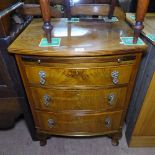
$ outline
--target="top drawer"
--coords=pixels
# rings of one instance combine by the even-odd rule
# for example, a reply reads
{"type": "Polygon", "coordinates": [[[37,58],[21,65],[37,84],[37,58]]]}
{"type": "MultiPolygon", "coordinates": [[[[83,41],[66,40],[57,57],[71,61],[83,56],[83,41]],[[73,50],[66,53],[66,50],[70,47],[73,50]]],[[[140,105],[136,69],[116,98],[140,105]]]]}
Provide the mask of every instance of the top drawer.
{"type": "Polygon", "coordinates": [[[91,86],[108,85],[125,84],[129,82],[132,71],[134,65],[130,64],[130,65],[111,66],[101,67],[94,67],[88,68],[90,67],[70,68],[61,68],[42,66],[37,66],[25,65],[25,68],[28,81],[31,84],[41,85],[44,86],[50,85],[69,86],[73,86],[87,85],[91,86]]]}

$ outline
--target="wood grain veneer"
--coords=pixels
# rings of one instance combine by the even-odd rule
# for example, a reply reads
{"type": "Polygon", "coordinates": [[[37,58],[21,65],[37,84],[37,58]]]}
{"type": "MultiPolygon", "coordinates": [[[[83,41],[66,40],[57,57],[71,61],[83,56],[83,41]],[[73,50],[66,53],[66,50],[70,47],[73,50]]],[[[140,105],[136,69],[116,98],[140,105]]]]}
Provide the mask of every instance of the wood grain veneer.
{"type": "Polygon", "coordinates": [[[126,87],[114,88],[102,89],[104,88],[96,89],[94,88],[90,89],[80,89],[82,90],[76,89],[69,90],[65,89],[61,89],[58,87],[54,89],[54,88],[49,89],[32,87],[31,90],[34,102],[34,107],[37,109],[49,111],[54,111],[56,112],[76,110],[95,111],[103,111],[119,109],[119,108],[126,107],[126,105],[125,101],[127,89],[126,87]],[[44,97],[48,95],[51,98],[47,104],[44,97]],[[109,98],[111,94],[114,95],[114,99],[110,102],[109,98]]]}
{"type": "Polygon", "coordinates": [[[87,113],[87,114],[81,112],[81,115],[78,111],[78,113],[74,112],[73,114],[71,113],[44,113],[36,112],[39,119],[38,124],[38,128],[40,128],[40,129],[48,132],[52,132],[54,134],[67,135],[67,133],[70,135],[74,136],[91,135],[99,134],[98,133],[103,134],[109,131],[114,131],[118,130],[120,125],[122,114],[124,112],[120,111],[115,111],[117,112],[103,113],[95,113],[91,114],[87,113]],[[49,128],[48,124],[48,120],[51,119],[53,119],[55,124],[53,128],[49,128]],[[105,122],[106,118],[109,118],[112,124],[106,127],[105,122]]]}
{"type": "Polygon", "coordinates": [[[118,80],[118,84],[125,84],[129,82],[131,73],[133,69],[134,66],[133,65],[130,65],[126,66],[121,66],[117,67],[113,66],[105,67],[99,67],[95,68],[95,67],[86,68],[86,67],[75,68],[69,67],[71,68],[56,68],[31,66],[26,66],[25,68],[28,80],[30,84],[40,85],[40,79],[39,72],[43,72],[46,74],[45,81],[46,79],[45,86],[52,85],[59,85],[63,86],[70,85],[74,86],[79,85],[87,85],[91,86],[96,85],[96,86],[101,85],[115,85],[112,80],[111,74],[115,71],[118,71],[120,75],[119,74],[118,80]]]}

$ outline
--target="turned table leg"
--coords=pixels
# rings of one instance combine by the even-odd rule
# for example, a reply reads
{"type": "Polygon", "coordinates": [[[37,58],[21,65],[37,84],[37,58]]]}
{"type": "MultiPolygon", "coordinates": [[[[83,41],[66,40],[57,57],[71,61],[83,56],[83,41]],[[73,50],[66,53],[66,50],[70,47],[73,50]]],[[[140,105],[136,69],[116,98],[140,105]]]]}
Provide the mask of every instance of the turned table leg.
{"type": "Polygon", "coordinates": [[[66,15],[69,21],[70,19],[71,21],[71,7],[70,0],[65,0],[66,14],[66,15]]]}
{"type": "Polygon", "coordinates": [[[146,13],[148,8],[149,2],[149,0],[138,0],[137,8],[136,15],[136,23],[134,27],[134,38],[133,43],[137,43],[137,41],[142,29],[144,28],[143,23],[145,16],[146,13]]]}
{"type": "Polygon", "coordinates": [[[116,4],[116,0],[111,0],[110,9],[109,10],[108,17],[110,20],[113,16],[116,4]]]}
{"type": "Polygon", "coordinates": [[[48,42],[49,44],[51,41],[51,32],[53,28],[53,26],[51,24],[51,14],[50,5],[50,1],[48,0],[40,0],[40,2],[41,10],[44,22],[43,29],[45,31],[48,42]]]}

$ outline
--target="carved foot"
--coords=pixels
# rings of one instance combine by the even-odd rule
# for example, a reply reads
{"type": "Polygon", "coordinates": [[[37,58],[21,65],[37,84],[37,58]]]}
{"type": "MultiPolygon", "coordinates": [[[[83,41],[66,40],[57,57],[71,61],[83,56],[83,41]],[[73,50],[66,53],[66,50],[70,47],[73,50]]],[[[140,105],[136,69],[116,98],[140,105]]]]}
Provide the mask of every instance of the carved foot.
{"type": "Polygon", "coordinates": [[[112,135],[112,141],[111,141],[113,146],[118,146],[119,144],[119,140],[120,140],[122,136],[122,132],[121,131],[112,135]]]}
{"type": "Polygon", "coordinates": [[[112,142],[111,142],[113,146],[118,146],[119,144],[119,139],[112,138],[112,142]]]}
{"type": "Polygon", "coordinates": [[[47,140],[45,139],[41,140],[40,141],[40,146],[45,146],[47,144],[47,140]]]}
{"type": "Polygon", "coordinates": [[[40,146],[45,146],[47,143],[47,138],[51,137],[50,136],[46,134],[42,133],[37,133],[38,140],[40,141],[40,146]]]}

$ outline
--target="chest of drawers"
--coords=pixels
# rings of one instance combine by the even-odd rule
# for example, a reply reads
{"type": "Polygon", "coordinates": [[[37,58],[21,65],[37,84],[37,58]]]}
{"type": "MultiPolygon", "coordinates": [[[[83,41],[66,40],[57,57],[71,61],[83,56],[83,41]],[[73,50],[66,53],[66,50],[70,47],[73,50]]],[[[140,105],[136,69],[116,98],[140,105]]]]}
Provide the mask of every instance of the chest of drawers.
{"type": "MultiPolygon", "coordinates": [[[[16,46],[19,44],[24,46],[24,38],[30,39],[28,33],[35,34],[41,36],[34,28],[38,28],[38,25],[42,25],[40,21],[37,20],[32,22],[30,26],[26,30],[10,47],[9,51],[16,54],[16,58],[28,98],[36,128],[38,134],[42,145],[45,144],[45,140],[48,135],[77,136],[86,136],[107,135],[112,137],[112,143],[116,146],[121,135],[121,131],[123,126],[124,120],[135,79],[138,67],[141,57],[141,53],[145,50],[146,46],[136,47],[134,46],[123,49],[123,45],[119,44],[120,47],[114,47],[117,42],[107,46],[106,40],[100,35],[99,31],[105,32],[104,28],[107,28],[107,25],[96,23],[98,25],[95,32],[88,23],[77,24],[78,28],[84,27],[85,29],[92,30],[92,34],[87,34],[88,39],[84,42],[79,43],[84,48],[84,44],[90,43],[92,49],[86,50],[86,52],[82,52],[72,51],[76,43],[76,37],[70,38],[69,36],[62,38],[62,43],[60,48],[39,48],[34,39],[32,44],[28,41],[25,47],[20,49],[16,46]],[[96,43],[94,37],[96,34],[96,43]],[[96,46],[93,50],[93,44],[96,46]],[[105,52],[108,48],[109,52],[105,52]],[[36,48],[33,48],[35,44],[36,48]],[[99,47],[101,51],[97,49],[99,47]]],[[[118,37],[116,31],[113,32],[111,28],[109,28],[116,38],[118,37]]],[[[60,25],[66,27],[65,25],[58,20],[60,25]]],[[[123,23],[124,27],[130,30],[127,25],[123,23]]],[[[56,20],[54,24],[58,24],[56,20]]]]}

